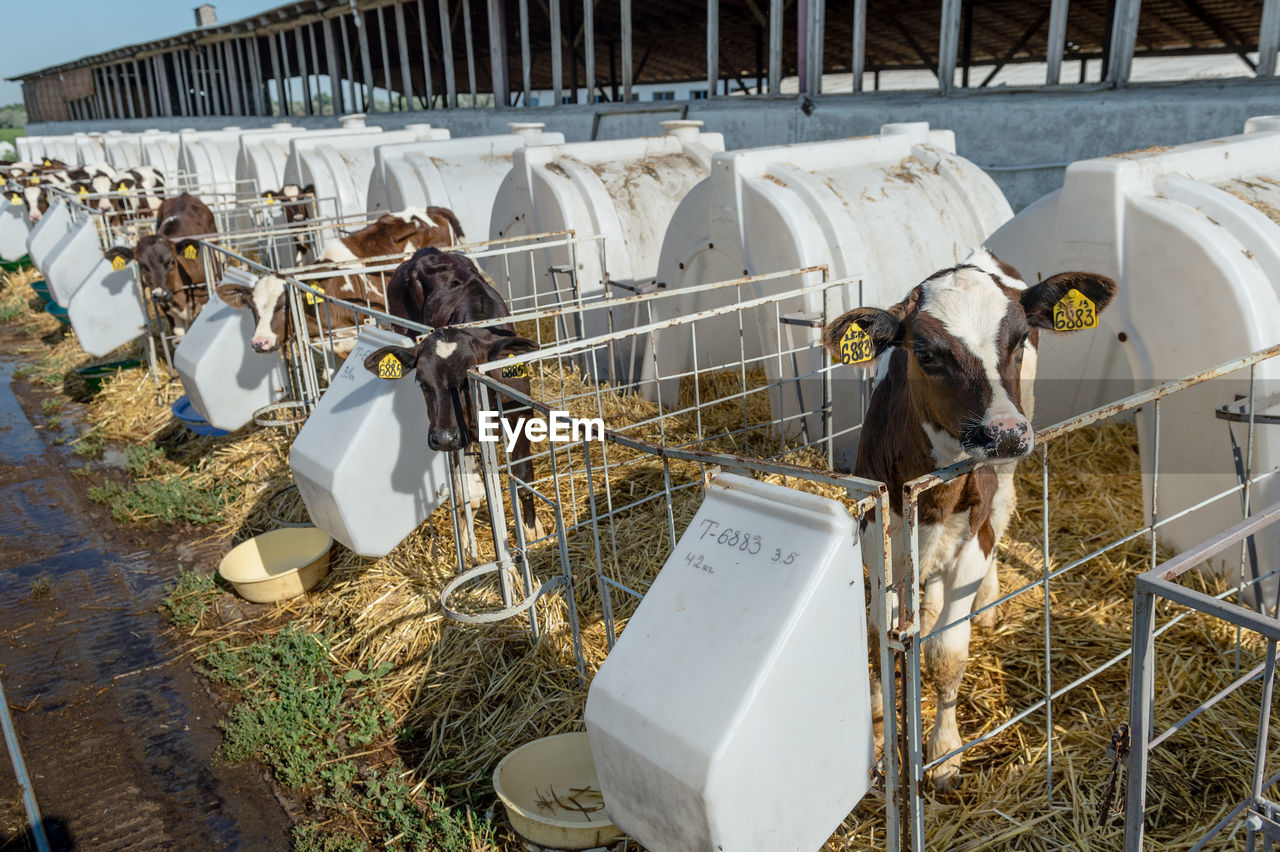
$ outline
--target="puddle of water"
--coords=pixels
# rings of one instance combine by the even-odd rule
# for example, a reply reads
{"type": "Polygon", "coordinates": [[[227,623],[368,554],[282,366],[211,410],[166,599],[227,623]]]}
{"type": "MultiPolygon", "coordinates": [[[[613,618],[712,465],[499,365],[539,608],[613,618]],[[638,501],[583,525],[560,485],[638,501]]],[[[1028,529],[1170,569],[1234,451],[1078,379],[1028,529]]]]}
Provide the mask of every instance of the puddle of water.
{"type": "Polygon", "coordinates": [[[42,441],[23,411],[19,402],[11,387],[12,374],[15,364],[0,360],[0,464],[15,465],[29,461],[41,455],[44,449],[42,441]]]}

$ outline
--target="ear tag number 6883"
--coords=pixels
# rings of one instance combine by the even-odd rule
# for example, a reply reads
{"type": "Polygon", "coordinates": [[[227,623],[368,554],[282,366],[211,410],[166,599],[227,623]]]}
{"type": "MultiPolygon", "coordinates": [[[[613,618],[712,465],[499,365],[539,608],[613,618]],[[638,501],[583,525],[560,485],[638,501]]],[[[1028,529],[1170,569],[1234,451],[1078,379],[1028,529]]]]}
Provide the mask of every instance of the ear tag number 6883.
{"type": "Polygon", "coordinates": [[[381,379],[398,379],[402,377],[403,373],[403,368],[400,360],[390,353],[387,353],[378,363],[378,377],[381,379]]]}
{"type": "Polygon", "coordinates": [[[856,364],[870,361],[874,356],[874,346],[870,337],[855,321],[849,325],[840,340],[840,348],[839,363],[846,364],[856,364]]]}
{"type": "Polygon", "coordinates": [[[1098,320],[1096,308],[1091,300],[1076,289],[1072,288],[1054,307],[1053,316],[1053,326],[1056,331],[1071,331],[1098,328],[1098,320]]]}

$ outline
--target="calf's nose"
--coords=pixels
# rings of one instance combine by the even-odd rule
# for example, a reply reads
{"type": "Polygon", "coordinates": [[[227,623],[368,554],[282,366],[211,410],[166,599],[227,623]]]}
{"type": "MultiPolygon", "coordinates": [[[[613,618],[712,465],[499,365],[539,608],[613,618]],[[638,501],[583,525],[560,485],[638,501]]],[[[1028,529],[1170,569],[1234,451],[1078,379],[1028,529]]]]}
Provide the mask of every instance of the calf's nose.
{"type": "Polygon", "coordinates": [[[987,452],[991,457],[1010,458],[1024,455],[1029,451],[1032,434],[1031,426],[1023,416],[1005,416],[991,419],[983,426],[987,439],[987,452]]]}
{"type": "Polygon", "coordinates": [[[274,341],[268,338],[255,337],[251,341],[252,348],[257,352],[262,353],[271,351],[274,347],[274,341]]]}
{"type": "Polygon", "coordinates": [[[431,449],[439,451],[449,451],[461,449],[462,445],[460,431],[456,427],[446,429],[431,429],[428,434],[428,444],[431,449]]]}

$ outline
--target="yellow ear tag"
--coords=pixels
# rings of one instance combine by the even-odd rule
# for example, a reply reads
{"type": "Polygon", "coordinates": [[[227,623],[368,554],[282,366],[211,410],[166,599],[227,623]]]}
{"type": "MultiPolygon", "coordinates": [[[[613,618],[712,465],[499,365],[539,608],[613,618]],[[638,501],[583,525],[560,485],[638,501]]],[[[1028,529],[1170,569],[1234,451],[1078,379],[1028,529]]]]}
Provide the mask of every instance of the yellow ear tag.
{"type": "Polygon", "coordinates": [[[1077,290],[1073,288],[1055,305],[1053,315],[1053,326],[1056,331],[1071,331],[1096,328],[1098,324],[1097,312],[1093,302],[1077,290]]]}
{"type": "Polygon", "coordinates": [[[381,379],[398,379],[402,377],[403,371],[402,365],[398,358],[392,353],[387,353],[378,363],[378,377],[381,379]]]}
{"type": "Polygon", "coordinates": [[[117,271],[122,270],[126,267],[127,263],[126,259],[120,255],[116,255],[111,261],[112,269],[117,271]]]}
{"type": "Polygon", "coordinates": [[[129,187],[122,181],[117,187],[117,191],[122,195],[129,195],[130,191],[129,187]]]}
{"type": "Polygon", "coordinates": [[[30,179],[30,185],[36,185],[40,184],[41,180],[40,180],[39,176],[32,176],[30,179]]]}
{"type": "Polygon", "coordinates": [[[186,259],[195,260],[198,256],[198,247],[194,244],[189,244],[183,251],[183,255],[186,259]]]}
{"type": "Polygon", "coordinates": [[[89,195],[88,189],[82,186],[78,192],[79,197],[84,198],[89,195]]]}
{"type": "Polygon", "coordinates": [[[17,193],[13,193],[10,197],[10,202],[13,204],[18,204],[22,203],[22,199],[21,195],[17,193]]]}
{"type": "Polygon", "coordinates": [[[47,158],[46,157],[43,161],[42,165],[45,166],[50,166],[52,165],[51,161],[47,158]]]}
{"type": "Polygon", "coordinates": [[[874,346],[870,337],[856,322],[851,322],[840,340],[840,353],[837,363],[846,364],[853,364],[862,363],[872,360],[875,354],[874,346]]]}
{"type": "Polygon", "coordinates": [[[265,204],[274,204],[275,202],[274,196],[270,193],[265,194],[265,204]]]}
{"type": "Polygon", "coordinates": [[[320,301],[320,298],[310,291],[304,291],[304,300],[306,304],[311,305],[315,304],[320,301]]]}
{"type": "MultiPolygon", "coordinates": [[[[528,378],[527,364],[521,363],[519,364],[502,367],[500,373],[501,378],[508,379],[517,379],[528,378]]],[[[508,358],[514,358],[516,355],[509,355],[508,358]]]]}

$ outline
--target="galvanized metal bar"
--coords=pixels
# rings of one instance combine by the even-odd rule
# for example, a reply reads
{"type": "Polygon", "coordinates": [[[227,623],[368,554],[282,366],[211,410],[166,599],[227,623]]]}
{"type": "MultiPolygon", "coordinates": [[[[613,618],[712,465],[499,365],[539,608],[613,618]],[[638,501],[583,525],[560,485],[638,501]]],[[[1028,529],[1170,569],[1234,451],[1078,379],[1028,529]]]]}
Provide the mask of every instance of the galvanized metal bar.
{"type": "Polygon", "coordinates": [[[196,84],[192,73],[191,58],[188,50],[182,50],[174,54],[175,65],[178,70],[180,85],[180,93],[183,110],[183,114],[187,116],[194,116],[198,114],[196,103],[196,84]]]}
{"type": "Polygon", "coordinates": [[[1115,87],[1121,87],[1127,85],[1130,75],[1138,28],[1141,0],[1116,0],[1108,52],[1109,61],[1106,82],[1115,87]]]}
{"type": "Polygon", "coordinates": [[[1140,580],[1146,579],[1170,581],[1220,552],[1265,528],[1280,518],[1280,501],[1259,511],[1216,536],[1185,550],[1181,553],[1139,576],[1140,580]]]}
{"type": "Polygon", "coordinates": [[[1050,577],[1049,493],[1049,474],[1048,443],[1041,443],[1041,476],[1042,498],[1041,502],[1042,522],[1041,527],[1042,539],[1041,543],[1043,598],[1043,658],[1046,700],[1045,704],[1046,722],[1046,802],[1052,808],[1053,798],[1053,710],[1051,697],[1053,693],[1052,666],[1051,600],[1050,577]]]}
{"type": "Polygon", "coordinates": [[[594,22],[594,0],[583,0],[583,25],[584,65],[584,82],[586,93],[586,103],[590,104],[595,102],[595,76],[596,68],[594,22]]]}
{"type": "Polygon", "coordinates": [[[391,86],[391,75],[390,52],[388,48],[387,27],[385,17],[385,6],[380,6],[375,10],[375,17],[378,27],[379,43],[381,48],[383,76],[383,86],[387,94],[387,111],[395,111],[396,105],[391,86]]]}
{"type": "Polygon", "coordinates": [[[357,0],[349,0],[352,11],[353,21],[357,29],[358,45],[361,56],[364,86],[362,102],[365,112],[376,112],[376,101],[373,95],[373,74],[369,38],[363,13],[358,7],[357,0]]]}
{"type": "Polygon", "coordinates": [[[510,92],[507,53],[507,38],[504,5],[497,0],[487,0],[489,45],[490,49],[491,80],[494,98],[494,107],[503,108],[508,107],[510,92]]]}
{"type": "Polygon", "coordinates": [[[346,101],[347,111],[352,112],[363,111],[363,101],[357,88],[356,76],[351,51],[350,39],[347,26],[341,18],[335,18],[334,23],[339,29],[340,39],[342,44],[343,58],[343,72],[346,79],[347,94],[346,101]]]}
{"type": "Polygon", "coordinates": [[[907,824],[911,852],[925,852],[924,807],[923,795],[924,775],[922,706],[923,702],[921,662],[922,642],[919,638],[920,589],[918,568],[920,556],[919,543],[919,516],[918,495],[906,490],[903,502],[903,516],[908,547],[904,563],[906,577],[897,578],[899,603],[898,622],[894,636],[904,649],[904,703],[907,770],[906,774],[907,824]]]}
{"type": "Polygon", "coordinates": [[[1125,816],[1125,847],[1128,852],[1140,852],[1143,845],[1144,820],[1151,733],[1148,711],[1154,701],[1154,675],[1155,659],[1154,642],[1155,602],[1153,596],[1139,584],[1134,600],[1132,627],[1133,644],[1131,662],[1129,727],[1130,739],[1130,753],[1126,775],[1127,786],[1125,816]]]}
{"type": "Polygon", "coordinates": [[[867,0],[854,0],[853,9],[852,46],[851,70],[852,76],[852,91],[857,94],[863,91],[863,77],[865,69],[865,54],[867,5],[867,0]]]}
{"type": "Polygon", "coordinates": [[[706,50],[707,68],[708,97],[714,97],[718,94],[716,89],[719,78],[719,0],[707,0],[706,50]]]}
{"type": "Polygon", "coordinates": [[[949,95],[953,90],[958,51],[962,0],[942,0],[942,6],[939,42],[938,79],[940,95],[949,95]]]}
{"type": "Polygon", "coordinates": [[[3,731],[4,740],[21,794],[32,842],[38,852],[49,852],[50,846],[29,774],[24,759],[2,681],[0,681],[0,727],[3,731]]]}
{"type": "MultiPolygon", "coordinates": [[[[105,85],[103,77],[101,73],[101,69],[93,69],[91,73],[94,83],[94,95],[96,99],[98,115],[99,118],[103,119],[107,118],[107,112],[106,103],[103,96],[105,85]]],[[[27,88],[24,84],[24,99],[26,95],[27,88]]]]}
{"type": "Polygon", "coordinates": [[[633,68],[633,31],[632,8],[631,0],[620,0],[621,34],[621,53],[623,100],[626,104],[632,102],[633,68]]]}
{"type": "Polygon", "coordinates": [[[406,110],[414,110],[413,102],[414,92],[410,65],[409,48],[404,6],[401,2],[394,5],[394,13],[397,43],[400,62],[400,70],[402,85],[402,93],[406,110]]]}
{"type": "Polygon", "coordinates": [[[241,78],[236,67],[236,59],[233,49],[235,43],[231,40],[221,41],[221,50],[223,57],[224,71],[227,83],[230,113],[234,115],[243,115],[241,107],[241,78]]]}
{"type": "Polygon", "coordinates": [[[458,105],[455,74],[453,58],[453,45],[448,4],[448,0],[439,0],[439,9],[443,46],[443,58],[446,88],[446,107],[455,109],[458,105]]]}
{"type": "Polygon", "coordinates": [[[564,100],[563,91],[562,44],[563,39],[560,16],[560,0],[549,0],[549,17],[552,83],[554,105],[560,105],[564,100]]]}
{"type": "Polygon", "coordinates": [[[1173,724],[1157,736],[1151,739],[1148,745],[1148,750],[1153,750],[1185,727],[1192,721],[1246,684],[1254,680],[1264,670],[1266,662],[1259,664],[1207,699],[1192,711],[1173,724]]]}
{"type": "Polygon", "coordinates": [[[207,115],[218,115],[222,113],[221,96],[212,65],[212,58],[209,52],[208,46],[197,46],[196,51],[196,56],[199,66],[199,76],[202,81],[201,88],[207,115]]]}
{"type": "Polygon", "coordinates": [[[806,31],[807,44],[806,59],[806,69],[807,73],[806,92],[812,95],[821,94],[824,56],[825,10],[825,0],[808,0],[808,21],[806,31]]]}
{"type": "MultiPolygon", "coordinates": [[[[311,62],[310,68],[311,74],[309,79],[314,93],[314,103],[313,112],[318,115],[323,113],[321,98],[321,67],[315,31],[316,27],[322,23],[318,21],[305,25],[310,50],[311,62]]],[[[326,54],[326,61],[330,60],[330,55],[326,54]]]]}
{"type": "Polygon", "coordinates": [[[134,118],[139,117],[137,110],[132,86],[128,77],[128,73],[129,67],[128,63],[120,63],[117,67],[121,82],[121,86],[123,90],[126,99],[127,113],[127,118],[134,118]]]}
{"type": "Polygon", "coordinates": [[[1046,85],[1059,85],[1061,81],[1061,69],[1064,56],[1069,4],[1069,0],[1051,0],[1050,18],[1046,52],[1046,85]]]}
{"type": "Polygon", "coordinates": [[[1271,638],[1266,644],[1265,670],[1263,677],[1259,724],[1255,752],[1255,762],[1252,795],[1255,801],[1260,800],[1263,795],[1268,753],[1269,725],[1272,709],[1275,682],[1277,642],[1271,638]]]}
{"type": "MultiPolygon", "coordinates": [[[[277,103],[276,107],[268,110],[268,114],[275,115],[288,115],[287,100],[283,79],[276,35],[266,35],[272,69],[272,76],[276,83],[277,103]]],[[[267,92],[268,105],[270,108],[270,93],[269,88],[267,92]]]]}
{"type": "Polygon", "coordinates": [[[304,26],[300,25],[293,28],[292,32],[298,67],[298,77],[300,85],[303,110],[304,114],[309,115],[314,114],[314,109],[309,72],[306,53],[306,47],[302,32],[304,26]]]}
{"type": "Polygon", "coordinates": [[[292,74],[289,62],[287,39],[284,30],[277,32],[278,40],[281,77],[279,81],[280,103],[285,115],[293,115],[292,89],[291,80],[292,74]]]}
{"type": "Polygon", "coordinates": [[[474,54],[474,42],[470,4],[470,0],[462,0],[462,5],[464,29],[464,43],[467,65],[469,89],[471,98],[470,105],[473,109],[476,105],[477,88],[476,75],[476,66],[474,54]]]}
{"type": "Polygon", "coordinates": [[[782,75],[782,57],[784,0],[770,0],[769,25],[768,70],[768,90],[771,95],[779,94],[782,75]]]}
{"type": "Polygon", "coordinates": [[[1259,56],[1256,73],[1257,77],[1270,77],[1276,75],[1277,65],[1277,55],[1280,50],[1280,0],[1264,0],[1259,32],[1259,56]]]}
{"type": "Polygon", "coordinates": [[[333,26],[341,26],[341,18],[323,19],[318,23],[323,33],[326,61],[330,83],[332,108],[335,116],[346,113],[344,94],[342,90],[342,77],[341,68],[339,64],[340,56],[336,49],[336,41],[333,34],[333,26]]]}
{"type": "Polygon", "coordinates": [[[123,99],[119,90],[119,85],[118,76],[115,72],[115,66],[106,66],[103,71],[109,82],[109,87],[108,91],[111,101],[113,117],[120,118],[124,118],[123,99]]]}
{"type": "Polygon", "coordinates": [[[431,62],[431,54],[428,33],[425,0],[416,0],[418,13],[418,20],[420,40],[422,55],[422,66],[424,77],[425,96],[421,99],[425,109],[433,108],[434,89],[431,62]]]}

